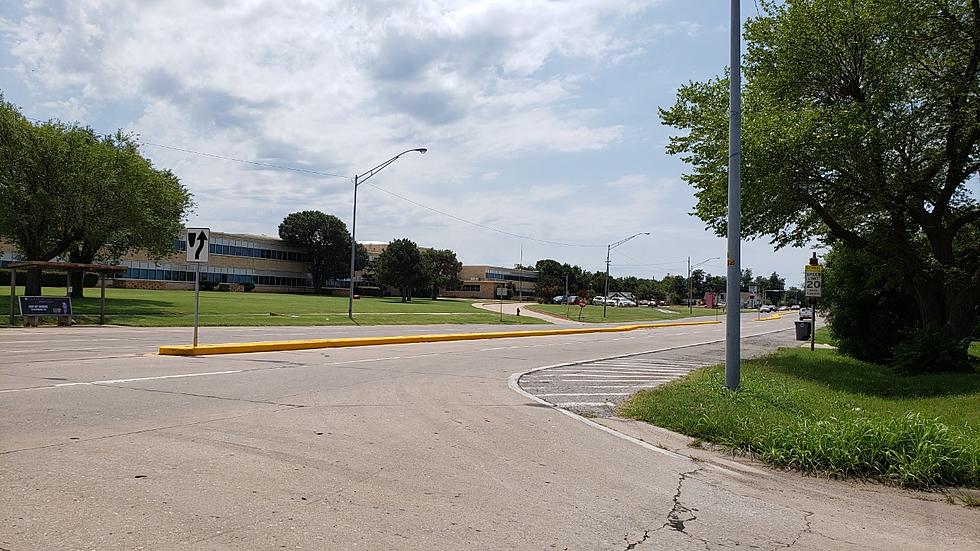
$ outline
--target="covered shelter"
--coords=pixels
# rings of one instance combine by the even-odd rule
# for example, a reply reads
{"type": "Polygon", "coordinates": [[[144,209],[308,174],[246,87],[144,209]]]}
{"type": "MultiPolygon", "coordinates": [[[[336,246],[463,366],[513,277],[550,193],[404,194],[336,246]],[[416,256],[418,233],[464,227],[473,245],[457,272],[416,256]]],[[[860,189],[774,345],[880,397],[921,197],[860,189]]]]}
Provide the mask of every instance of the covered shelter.
{"type": "Polygon", "coordinates": [[[105,279],[107,274],[114,275],[119,275],[129,269],[125,266],[47,261],[21,261],[8,264],[2,268],[10,271],[10,326],[15,325],[17,299],[16,290],[16,276],[18,271],[26,271],[34,269],[45,271],[62,271],[66,273],[66,295],[71,285],[71,274],[77,272],[98,274],[100,290],[100,309],[99,324],[105,324],[105,279]]]}

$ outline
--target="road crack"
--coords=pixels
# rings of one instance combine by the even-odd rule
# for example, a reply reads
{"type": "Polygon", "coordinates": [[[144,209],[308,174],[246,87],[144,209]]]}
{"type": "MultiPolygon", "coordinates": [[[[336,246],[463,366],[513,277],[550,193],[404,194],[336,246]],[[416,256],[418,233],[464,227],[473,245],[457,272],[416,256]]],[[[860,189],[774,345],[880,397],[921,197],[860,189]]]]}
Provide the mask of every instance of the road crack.
{"type": "Polygon", "coordinates": [[[812,525],[811,518],[815,513],[808,511],[802,511],[803,513],[804,526],[797,535],[792,542],[775,547],[772,549],[777,549],[781,548],[786,549],[793,547],[805,534],[812,532],[812,525]]]}
{"type": "Polygon", "coordinates": [[[649,538],[650,531],[645,529],[642,538],[634,542],[630,543],[629,540],[629,533],[625,534],[623,539],[627,544],[624,550],[629,551],[635,549],[639,545],[644,542],[649,538]]]}
{"type": "Polygon", "coordinates": [[[673,498],[673,506],[670,512],[668,512],[666,521],[661,528],[669,528],[686,534],[685,529],[685,523],[693,521],[698,518],[694,513],[697,509],[690,508],[684,505],[681,499],[684,481],[690,476],[692,476],[703,470],[703,466],[691,471],[680,473],[676,492],[673,498]]]}

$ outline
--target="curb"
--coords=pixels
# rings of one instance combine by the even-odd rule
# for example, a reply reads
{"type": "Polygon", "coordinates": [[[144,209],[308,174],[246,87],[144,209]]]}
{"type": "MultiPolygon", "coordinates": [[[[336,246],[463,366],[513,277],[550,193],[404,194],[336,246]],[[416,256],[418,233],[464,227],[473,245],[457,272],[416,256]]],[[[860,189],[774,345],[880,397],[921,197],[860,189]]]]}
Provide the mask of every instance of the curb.
{"type": "Polygon", "coordinates": [[[418,343],[543,336],[632,331],[642,329],[721,324],[716,321],[696,321],[629,325],[610,327],[599,327],[477,333],[439,334],[400,336],[343,338],[215,344],[194,346],[185,345],[163,346],[159,348],[159,355],[184,356],[192,356],[301,350],[418,343]]]}

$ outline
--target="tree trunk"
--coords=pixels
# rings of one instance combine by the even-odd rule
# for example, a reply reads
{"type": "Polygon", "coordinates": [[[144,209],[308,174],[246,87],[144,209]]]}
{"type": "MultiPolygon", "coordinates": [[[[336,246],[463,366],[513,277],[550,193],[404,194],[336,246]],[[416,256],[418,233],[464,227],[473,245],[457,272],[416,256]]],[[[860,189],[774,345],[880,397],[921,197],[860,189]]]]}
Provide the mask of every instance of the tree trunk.
{"type": "Polygon", "coordinates": [[[406,297],[406,292],[404,287],[400,288],[399,287],[399,291],[401,296],[401,303],[405,303],[407,302],[406,297]]]}
{"type": "Polygon", "coordinates": [[[84,298],[84,290],[83,292],[85,271],[73,271],[70,273],[71,279],[71,298],[76,299],[80,299],[84,298]]]}
{"type": "Polygon", "coordinates": [[[27,270],[27,275],[25,285],[25,296],[40,296],[42,291],[41,280],[42,271],[38,268],[31,268],[27,270]]]}
{"type": "Polygon", "coordinates": [[[431,298],[432,300],[436,300],[438,299],[439,289],[436,285],[433,285],[431,291],[431,298]]]}

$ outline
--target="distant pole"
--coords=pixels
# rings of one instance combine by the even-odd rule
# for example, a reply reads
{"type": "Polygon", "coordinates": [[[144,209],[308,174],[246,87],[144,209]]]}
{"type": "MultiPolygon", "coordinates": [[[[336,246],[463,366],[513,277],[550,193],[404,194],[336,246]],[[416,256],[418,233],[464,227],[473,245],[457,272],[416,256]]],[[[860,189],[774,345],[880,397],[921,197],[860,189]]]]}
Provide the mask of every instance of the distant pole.
{"type": "MultiPolygon", "coordinates": [[[[350,278],[349,289],[348,312],[349,319],[353,320],[353,301],[355,285],[354,281],[355,275],[356,241],[355,235],[356,227],[356,212],[357,198],[358,180],[359,176],[355,174],[354,179],[353,206],[351,232],[350,278]]],[[[314,293],[316,294],[320,291],[314,288],[314,293]]]]}
{"type": "Polygon", "coordinates": [[[17,301],[16,284],[17,271],[14,269],[10,269],[10,301],[9,305],[10,309],[10,316],[9,320],[12,327],[15,323],[16,314],[15,305],[17,301]]]}
{"type": "Polygon", "coordinates": [[[689,292],[689,296],[688,300],[689,304],[689,312],[693,317],[693,304],[692,300],[693,296],[693,291],[691,275],[691,260],[689,255],[687,261],[688,280],[689,292]]]}
{"type": "Polygon", "coordinates": [[[603,318],[606,318],[606,310],[607,304],[609,297],[609,277],[610,257],[611,245],[607,245],[606,271],[605,276],[605,285],[603,305],[603,318]]]}
{"type": "Polygon", "coordinates": [[[570,315],[569,310],[570,309],[569,302],[569,277],[567,272],[565,275],[565,288],[564,301],[566,305],[566,319],[570,319],[570,315]]]}
{"type": "Polygon", "coordinates": [[[740,383],[740,226],[741,219],[740,206],[740,135],[741,113],[740,80],[740,0],[730,0],[730,86],[729,131],[727,257],[726,346],[726,387],[731,390],[737,389],[740,383]]]}

